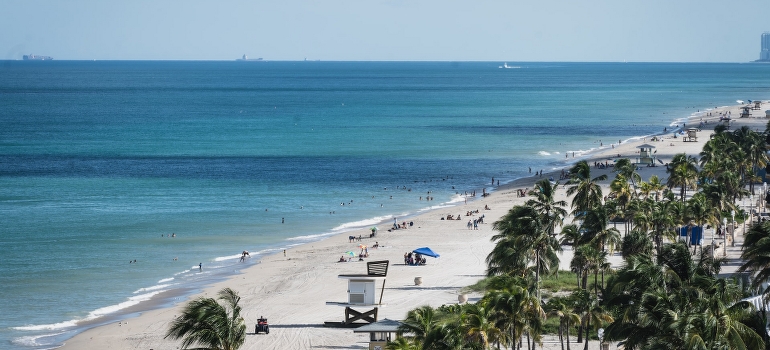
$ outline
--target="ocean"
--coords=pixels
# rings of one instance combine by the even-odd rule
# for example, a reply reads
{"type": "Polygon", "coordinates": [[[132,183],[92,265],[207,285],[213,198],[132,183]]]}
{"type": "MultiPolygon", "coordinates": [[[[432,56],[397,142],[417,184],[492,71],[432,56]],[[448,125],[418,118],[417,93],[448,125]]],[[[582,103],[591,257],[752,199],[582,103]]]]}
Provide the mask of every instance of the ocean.
{"type": "Polygon", "coordinates": [[[736,100],[770,99],[770,64],[629,63],[509,63],[512,69],[501,68],[503,62],[352,62],[2,61],[0,65],[0,308],[0,349],[53,349],[82,329],[133,316],[136,312],[177,302],[206,284],[231,276],[268,254],[338,233],[365,234],[373,224],[385,229],[393,219],[460,203],[465,192],[495,191],[491,178],[504,184],[535,171],[559,169],[613,143],[663,133],[715,107],[736,104],[736,100]],[[238,262],[243,250],[251,252],[251,258],[238,262]]]}

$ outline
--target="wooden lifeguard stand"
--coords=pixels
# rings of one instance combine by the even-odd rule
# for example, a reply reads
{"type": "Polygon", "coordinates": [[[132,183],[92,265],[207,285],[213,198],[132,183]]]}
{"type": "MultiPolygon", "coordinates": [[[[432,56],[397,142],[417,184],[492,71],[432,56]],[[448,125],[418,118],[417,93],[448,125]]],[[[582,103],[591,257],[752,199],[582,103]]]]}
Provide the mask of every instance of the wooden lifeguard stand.
{"type": "Polygon", "coordinates": [[[742,112],[741,110],[740,118],[747,118],[751,116],[751,111],[750,113],[751,107],[749,106],[745,106],[741,108],[742,112]]]}
{"type": "Polygon", "coordinates": [[[654,154],[657,152],[652,150],[657,147],[649,144],[644,144],[636,147],[640,149],[639,156],[637,159],[637,164],[651,166],[655,166],[656,155],[654,154]]]}
{"type": "Polygon", "coordinates": [[[343,322],[325,322],[325,326],[355,328],[370,323],[377,322],[378,307],[383,306],[382,299],[389,263],[388,259],[383,261],[375,261],[367,263],[367,274],[343,275],[338,275],[339,278],[348,280],[348,298],[347,302],[326,302],[327,305],[345,306],[343,322]],[[381,280],[382,286],[379,295],[379,299],[376,291],[376,283],[381,280]],[[353,308],[372,307],[374,308],[364,311],[359,311],[353,308]],[[360,320],[366,323],[355,322],[360,320]]]}
{"type": "Polygon", "coordinates": [[[683,138],[683,142],[697,142],[697,132],[700,130],[696,128],[689,128],[686,130],[686,134],[683,138]]]}

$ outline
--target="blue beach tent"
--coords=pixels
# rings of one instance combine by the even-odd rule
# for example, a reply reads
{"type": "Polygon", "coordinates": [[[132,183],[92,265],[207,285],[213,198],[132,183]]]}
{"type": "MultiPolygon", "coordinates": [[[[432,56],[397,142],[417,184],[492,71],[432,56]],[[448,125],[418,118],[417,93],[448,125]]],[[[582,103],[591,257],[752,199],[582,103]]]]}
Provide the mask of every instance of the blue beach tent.
{"type": "Polygon", "coordinates": [[[431,249],[427,247],[424,247],[413,250],[413,253],[416,253],[421,255],[428,256],[436,258],[440,257],[440,255],[431,250],[431,249]]]}
{"type": "MultiPolygon", "coordinates": [[[[700,245],[703,238],[703,227],[701,226],[692,226],[691,229],[691,238],[690,236],[691,241],[690,244],[695,245],[700,245]]],[[[680,228],[680,237],[686,237],[687,235],[688,226],[687,226],[680,228]]]]}

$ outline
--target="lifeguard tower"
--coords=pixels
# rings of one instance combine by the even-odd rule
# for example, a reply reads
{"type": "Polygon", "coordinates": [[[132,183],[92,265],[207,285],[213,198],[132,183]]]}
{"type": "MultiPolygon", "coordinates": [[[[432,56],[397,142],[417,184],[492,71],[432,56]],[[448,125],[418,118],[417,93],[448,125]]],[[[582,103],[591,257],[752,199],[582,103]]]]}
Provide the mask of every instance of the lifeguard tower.
{"type": "Polygon", "coordinates": [[[345,306],[343,322],[325,322],[325,326],[355,328],[370,323],[377,322],[378,307],[383,306],[382,299],[389,263],[388,259],[383,261],[375,261],[367,263],[367,274],[342,275],[338,275],[339,278],[348,280],[347,302],[326,302],[327,305],[345,306]],[[382,280],[382,286],[378,297],[376,289],[376,283],[382,280]],[[368,307],[374,307],[371,309],[363,311],[359,311],[353,308],[365,308],[368,307]],[[365,323],[357,322],[359,320],[365,323]]]}
{"type": "Polygon", "coordinates": [[[751,116],[751,111],[750,113],[751,107],[749,106],[745,106],[741,108],[742,112],[741,110],[740,118],[747,118],[751,116]]]}
{"type": "Polygon", "coordinates": [[[651,166],[655,166],[656,157],[655,152],[657,151],[653,151],[656,147],[652,145],[648,144],[644,144],[636,147],[641,150],[639,152],[639,156],[637,159],[637,164],[651,166]]]}
{"type": "Polygon", "coordinates": [[[754,105],[752,109],[755,110],[761,110],[762,101],[754,101],[754,105]]]}
{"type": "Polygon", "coordinates": [[[697,132],[700,130],[696,128],[689,128],[687,129],[686,130],[686,134],[683,138],[683,142],[697,142],[697,132]]]}

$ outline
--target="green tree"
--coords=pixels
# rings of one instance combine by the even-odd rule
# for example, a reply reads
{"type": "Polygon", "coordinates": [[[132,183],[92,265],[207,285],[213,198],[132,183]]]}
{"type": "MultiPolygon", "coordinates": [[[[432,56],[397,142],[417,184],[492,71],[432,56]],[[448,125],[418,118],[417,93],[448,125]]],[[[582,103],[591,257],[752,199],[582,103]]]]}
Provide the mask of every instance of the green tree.
{"type": "Polygon", "coordinates": [[[490,342],[498,342],[505,339],[505,335],[497,326],[494,321],[494,311],[492,307],[487,307],[487,302],[476,302],[478,303],[469,304],[464,308],[463,321],[467,335],[477,340],[483,347],[483,349],[490,349],[490,342]]]}
{"type": "Polygon", "coordinates": [[[528,264],[534,264],[535,281],[539,291],[540,275],[553,273],[558,269],[559,259],[557,253],[561,248],[556,238],[548,232],[551,227],[552,218],[539,212],[532,206],[515,206],[501,219],[493,223],[493,229],[500,232],[491,238],[497,243],[487,258],[488,269],[487,274],[491,276],[503,273],[511,273],[524,277],[528,271],[528,264]]]}
{"type": "Polygon", "coordinates": [[[667,167],[666,171],[669,175],[668,184],[669,189],[676,187],[680,187],[680,200],[684,202],[687,188],[697,188],[697,178],[698,176],[697,161],[694,156],[688,156],[683,153],[675,155],[667,167]]]}
{"type": "Polygon", "coordinates": [[[640,174],[637,171],[637,166],[628,158],[621,158],[615,163],[614,170],[619,176],[622,176],[629,181],[630,181],[635,193],[638,183],[642,182],[640,174]]]}
{"type": "Polygon", "coordinates": [[[543,223],[548,234],[553,235],[555,231],[556,227],[560,227],[563,223],[563,218],[568,214],[564,208],[568,204],[564,201],[555,201],[556,188],[558,187],[558,182],[554,185],[546,179],[538,181],[535,185],[535,189],[529,192],[530,196],[535,198],[528,200],[525,204],[532,207],[541,215],[543,223]]]}
{"type": "Polygon", "coordinates": [[[627,260],[631,257],[637,255],[651,255],[653,250],[653,246],[648,236],[643,231],[634,230],[623,237],[621,244],[621,254],[624,260],[627,260]]]}
{"type": "Polygon", "coordinates": [[[572,202],[573,214],[576,219],[580,219],[591,209],[597,206],[601,205],[603,199],[601,187],[597,182],[607,180],[607,175],[602,175],[591,178],[591,166],[585,161],[580,161],[573,166],[570,170],[570,178],[566,184],[570,186],[567,191],[567,195],[574,195],[572,202]]]}
{"type": "MultiPolygon", "coordinates": [[[[740,272],[750,272],[753,276],[752,284],[755,288],[762,285],[770,280],[770,221],[763,222],[752,225],[744,237],[744,242],[741,255],[743,263],[739,269],[740,272]]],[[[767,299],[770,299],[770,286],[763,291],[767,299]]]]}
{"type": "Polygon", "coordinates": [[[241,308],[238,304],[241,298],[231,288],[224,288],[218,294],[218,299],[224,303],[220,304],[216,299],[202,297],[188,303],[182,310],[182,314],[173,320],[165,337],[175,339],[182,339],[182,348],[188,348],[194,344],[200,345],[197,349],[218,350],[237,350],[244,344],[246,326],[244,320],[241,316],[241,308]]]}
{"type": "Polygon", "coordinates": [[[570,350],[570,345],[569,341],[570,337],[570,331],[571,325],[580,322],[580,315],[574,312],[574,309],[570,306],[570,302],[561,297],[554,297],[548,301],[547,307],[548,311],[548,314],[559,318],[560,323],[559,332],[559,336],[561,348],[564,349],[565,338],[567,344],[566,349],[570,350]]]}

